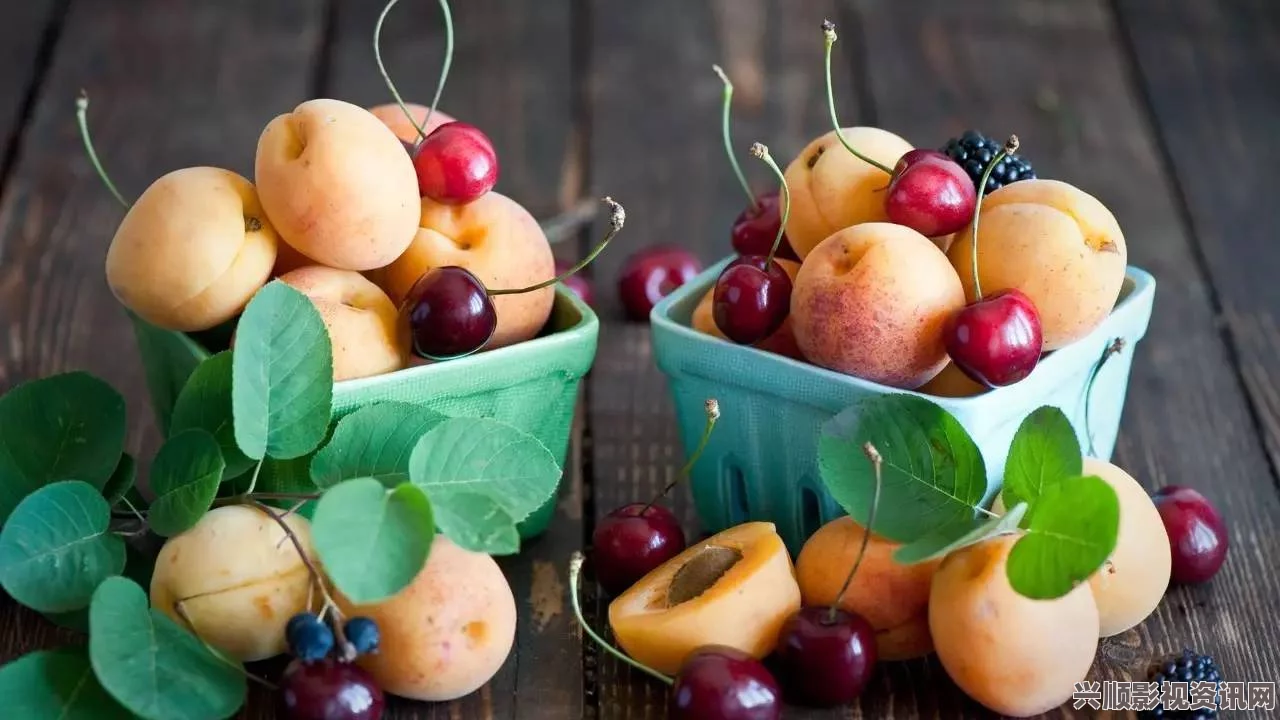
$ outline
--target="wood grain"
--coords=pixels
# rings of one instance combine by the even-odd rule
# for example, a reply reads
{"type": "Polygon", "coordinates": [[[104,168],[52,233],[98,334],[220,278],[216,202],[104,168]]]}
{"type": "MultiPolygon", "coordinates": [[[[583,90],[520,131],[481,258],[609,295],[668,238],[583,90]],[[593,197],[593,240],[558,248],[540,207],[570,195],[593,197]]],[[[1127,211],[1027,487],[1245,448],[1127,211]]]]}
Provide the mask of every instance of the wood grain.
{"type": "Polygon", "coordinates": [[[0,31],[0,132],[0,184],[7,177],[21,143],[21,134],[41,85],[60,32],[66,8],[66,0],[37,0],[16,4],[7,10],[0,31]]]}

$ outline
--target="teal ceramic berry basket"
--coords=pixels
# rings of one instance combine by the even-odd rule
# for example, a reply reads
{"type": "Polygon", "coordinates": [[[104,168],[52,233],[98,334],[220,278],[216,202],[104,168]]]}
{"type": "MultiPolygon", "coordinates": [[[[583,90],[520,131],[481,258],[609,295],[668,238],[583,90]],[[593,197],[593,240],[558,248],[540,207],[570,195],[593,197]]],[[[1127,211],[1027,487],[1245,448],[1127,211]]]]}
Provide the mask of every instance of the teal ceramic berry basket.
{"type": "MultiPolygon", "coordinates": [[[[538,438],[564,466],[580,382],[593,363],[596,351],[599,324],[597,316],[577,295],[558,284],[551,318],[539,337],[517,344],[448,361],[418,366],[382,375],[340,382],[334,385],[333,408],[335,419],[361,407],[383,401],[407,402],[422,405],[451,416],[484,417],[505,421],[538,438]]],[[[135,319],[135,327],[154,408],[162,428],[166,427],[173,403],[188,375],[210,352],[198,340],[190,336],[156,328],[135,319]]],[[[520,524],[521,537],[527,539],[544,533],[553,514],[557,496],[553,497],[520,524]]]]}
{"type": "MultiPolygon", "coordinates": [[[[844,513],[821,485],[816,459],[821,424],[857,401],[873,395],[902,391],[710,336],[690,328],[692,312],[731,258],[726,259],[667,296],[651,313],[653,352],[658,366],[667,377],[675,405],[681,441],[687,456],[698,443],[705,424],[704,401],[715,397],[723,414],[690,478],[693,500],[705,529],[714,532],[750,520],[772,521],[793,554],[820,525],[844,513]]],[[[1045,356],[1030,376],[1019,383],[970,398],[926,397],[954,415],[976,442],[985,460],[992,495],[999,486],[1007,453],[1015,430],[1028,413],[1044,404],[1059,407],[1071,421],[1087,454],[1109,460],[1115,445],[1134,349],[1148,327],[1156,283],[1149,273],[1130,266],[1116,307],[1089,336],[1045,356]],[[1118,337],[1125,342],[1120,352],[1104,362],[1087,397],[1088,380],[1104,351],[1118,337]],[[1086,407],[1093,438],[1086,435],[1086,407]]]]}

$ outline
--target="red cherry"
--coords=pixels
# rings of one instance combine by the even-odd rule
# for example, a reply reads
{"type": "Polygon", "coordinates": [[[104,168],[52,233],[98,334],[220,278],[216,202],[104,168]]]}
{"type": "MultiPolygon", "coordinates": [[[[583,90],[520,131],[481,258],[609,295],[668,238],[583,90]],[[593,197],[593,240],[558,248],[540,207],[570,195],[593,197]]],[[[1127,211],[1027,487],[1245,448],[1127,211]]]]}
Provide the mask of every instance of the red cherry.
{"type": "MultiPolygon", "coordinates": [[[[593,290],[590,281],[585,277],[579,274],[575,274],[567,277],[562,281],[565,286],[576,293],[583,302],[589,306],[593,306],[593,290]]],[[[555,272],[557,276],[561,275],[569,270],[572,266],[561,261],[557,260],[555,264],[555,272]]]]}
{"type": "Polygon", "coordinates": [[[1166,486],[1156,491],[1152,498],[1161,517],[1171,544],[1172,558],[1172,580],[1177,583],[1192,584],[1206,582],[1215,575],[1223,563],[1228,552],[1229,538],[1222,516],[1199,491],[1183,486],[1166,486]]]}
{"type": "Polygon", "coordinates": [[[703,269],[698,258],[682,247],[671,245],[658,245],[641,249],[628,257],[623,266],[619,281],[619,290],[622,303],[627,314],[632,320],[646,321],[654,306],[665,296],[693,278],[703,269]]]}
{"type": "Polygon", "coordinates": [[[646,507],[646,503],[632,503],[612,511],[597,524],[592,536],[594,573],[601,586],[612,595],[619,595],[653,570],[685,549],[686,541],[679,522],[669,509],[656,505],[646,507]]]}
{"type": "Polygon", "coordinates": [[[885,210],[890,221],[909,227],[928,237],[936,237],[951,234],[964,228],[973,217],[977,199],[975,186],[962,167],[938,151],[917,149],[907,153],[898,161],[885,198],[885,210]]]}
{"type": "Polygon", "coordinates": [[[440,360],[463,356],[479,350],[492,336],[496,329],[497,321],[494,305],[483,284],[475,275],[463,268],[455,266],[445,266],[429,269],[415,283],[402,307],[402,313],[406,314],[412,337],[412,344],[415,354],[425,358],[440,360]]]}
{"type": "Polygon", "coordinates": [[[471,202],[491,190],[497,182],[499,167],[496,151],[488,137],[475,126],[459,121],[443,124],[424,138],[413,157],[421,196],[444,204],[455,205],[471,202]]]}
{"type": "Polygon", "coordinates": [[[285,717],[291,720],[376,720],[382,716],[385,701],[383,692],[369,674],[358,665],[342,662],[330,657],[316,662],[307,663],[294,659],[285,670],[280,683],[280,699],[285,717]]]}
{"type": "Polygon", "coordinates": [[[877,662],[877,647],[874,627],[858,614],[837,610],[832,618],[830,607],[804,607],[785,622],[780,630],[775,663],[789,701],[817,707],[829,707],[852,703],[864,689],[877,662]]]}
{"type": "Polygon", "coordinates": [[[769,261],[766,256],[752,255],[740,257],[732,262],[722,271],[715,286],[713,298],[713,317],[718,328],[731,340],[740,344],[753,344],[773,334],[781,325],[789,314],[792,283],[789,276],[778,263],[769,261]]]}
{"type": "MultiPolygon", "coordinates": [[[[732,246],[739,255],[754,255],[767,256],[775,241],[781,222],[779,191],[774,190],[757,196],[755,204],[744,209],[735,220],[732,229],[732,246]]],[[[799,260],[784,234],[775,256],[790,260],[799,260]]]]}
{"type": "Polygon", "coordinates": [[[944,340],[948,354],[959,369],[975,381],[994,388],[1011,384],[1026,378],[1037,364],[1043,349],[1042,329],[1038,313],[1030,298],[1016,289],[1007,289],[992,294],[963,308],[950,318],[944,327],[944,340]]]}
{"type": "Polygon", "coordinates": [[[776,720],[781,717],[782,703],[780,690],[776,679],[757,659],[738,649],[718,646],[706,646],[694,651],[685,660],[675,680],[670,696],[669,716],[674,720],[776,720]]]}

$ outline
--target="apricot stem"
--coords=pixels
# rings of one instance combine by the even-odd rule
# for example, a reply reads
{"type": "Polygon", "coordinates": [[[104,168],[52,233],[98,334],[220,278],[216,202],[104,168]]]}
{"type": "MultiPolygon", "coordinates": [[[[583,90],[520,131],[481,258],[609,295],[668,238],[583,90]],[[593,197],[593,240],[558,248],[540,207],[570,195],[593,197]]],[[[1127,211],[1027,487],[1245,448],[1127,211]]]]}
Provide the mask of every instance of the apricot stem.
{"type": "Polygon", "coordinates": [[[825,44],[825,76],[828,105],[831,118],[837,137],[843,146],[854,156],[892,176],[894,173],[892,169],[861,153],[852,147],[844,137],[841,126],[838,120],[834,98],[831,68],[832,49],[837,37],[834,23],[829,20],[823,20],[822,27],[825,44]]]}
{"type": "Polygon", "coordinates": [[[319,587],[326,608],[331,608],[335,618],[333,630],[337,639],[345,646],[347,642],[343,633],[341,625],[342,616],[325,583],[323,577],[305,551],[296,535],[282,516],[276,514],[274,508],[256,500],[252,504],[278,524],[292,544],[311,577],[314,584],[319,587]]]}
{"type": "Polygon", "coordinates": [[[579,597],[579,581],[584,560],[583,554],[579,551],[575,551],[571,556],[569,569],[570,599],[572,608],[576,619],[583,631],[603,649],[625,663],[636,669],[646,673],[670,686],[674,684],[674,679],[627,656],[616,649],[597,634],[586,621],[582,612],[579,597]]]}
{"type": "Polygon", "coordinates": [[[827,618],[827,624],[833,624],[836,619],[836,614],[844,597],[864,559],[872,532],[882,486],[882,457],[875,446],[870,441],[863,444],[863,451],[873,466],[875,483],[870,507],[858,555],[838,594],[829,611],[827,618]]]}
{"type": "Polygon", "coordinates": [[[94,148],[87,125],[87,111],[89,103],[89,99],[86,91],[82,90],[76,101],[76,115],[82,141],[88,157],[96,172],[101,180],[110,192],[126,209],[130,208],[130,204],[119,191],[105,171],[94,148]]]}
{"type": "Polygon", "coordinates": [[[583,259],[569,269],[553,278],[527,287],[514,289],[487,289],[486,293],[490,296],[517,294],[532,292],[553,285],[578,272],[589,264],[596,258],[623,227],[625,223],[625,208],[610,197],[606,196],[601,200],[610,206],[609,230],[603,240],[583,259]]]}
{"type": "Polygon", "coordinates": [[[1016,135],[1011,135],[1002,149],[996,153],[984,170],[977,189],[977,196],[972,224],[971,270],[974,287],[975,302],[983,300],[978,270],[978,233],[980,214],[987,183],[991,174],[996,166],[1007,156],[1016,151],[1019,146],[1019,141],[1016,135]]]}
{"type": "Polygon", "coordinates": [[[1096,456],[1090,414],[1090,399],[1095,382],[1103,366],[1111,356],[1119,354],[1125,346],[1125,339],[1117,336],[1103,351],[1099,359],[1094,366],[1086,385],[1085,394],[1085,407],[1084,412],[1086,435],[1088,442],[1088,456],[1096,456]]]}
{"type": "Polygon", "coordinates": [[[765,263],[766,269],[770,266],[781,244],[789,218],[791,199],[789,187],[784,174],[777,165],[769,153],[767,146],[760,143],[753,143],[750,151],[752,155],[766,163],[780,181],[783,199],[781,220],[778,231],[765,263]]]}
{"type": "Polygon", "coordinates": [[[704,404],[706,419],[703,432],[698,445],[678,474],[675,479],[666,484],[663,488],[642,510],[639,514],[642,516],[661,498],[669,492],[684,478],[688,476],[694,466],[706,449],[714,427],[720,416],[719,402],[714,398],[708,398],[704,404]]]}
{"type": "Polygon", "coordinates": [[[759,204],[733,151],[731,137],[731,103],[734,87],[724,71],[718,64],[713,64],[712,69],[718,75],[724,86],[722,112],[722,138],[727,156],[736,176],[748,198],[750,206],[753,210],[759,209],[759,204]]]}
{"type": "Polygon", "coordinates": [[[235,669],[241,673],[248,679],[258,683],[269,690],[278,691],[279,687],[262,677],[250,672],[239,663],[224,655],[221,651],[214,647],[201,636],[185,610],[184,603],[187,598],[175,602],[173,607],[177,615],[190,629],[192,634],[208,652],[221,662],[235,669]]]}

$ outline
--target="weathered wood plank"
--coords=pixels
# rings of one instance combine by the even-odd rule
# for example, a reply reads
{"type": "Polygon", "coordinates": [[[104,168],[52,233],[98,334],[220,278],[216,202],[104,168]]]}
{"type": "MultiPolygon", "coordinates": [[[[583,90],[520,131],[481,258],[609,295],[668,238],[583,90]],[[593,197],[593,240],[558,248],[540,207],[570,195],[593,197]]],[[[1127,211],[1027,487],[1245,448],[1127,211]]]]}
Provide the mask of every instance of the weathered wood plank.
{"type": "Polygon", "coordinates": [[[5,23],[0,28],[0,129],[0,183],[7,176],[20,143],[20,135],[49,63],[49,57],[56,44],[66,7],[65,0],[37,0],[18,4],[6,9],[5,23]]]}

